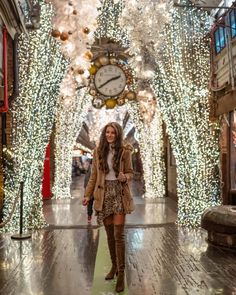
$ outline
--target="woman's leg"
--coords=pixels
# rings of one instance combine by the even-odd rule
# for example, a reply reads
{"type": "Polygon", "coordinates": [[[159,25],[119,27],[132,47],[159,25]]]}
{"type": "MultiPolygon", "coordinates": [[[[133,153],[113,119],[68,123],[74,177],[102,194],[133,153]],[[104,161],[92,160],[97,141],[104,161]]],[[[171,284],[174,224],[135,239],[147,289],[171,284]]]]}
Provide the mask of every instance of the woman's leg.
{"type": "Polygon", "coordinates": [[[114,228],[115,244],[116,250],[117,264],[118,274],[116,286],[116,292],[122,292],[124,289],[124,280],[125,260],[125,237],[124,230],[125,218],[125,214],[116,214],[113,219],[114,223],[114,228]]]}
{"type": "Polygon", "coordinates": [[[90,219],[93,213],[93,206],[94,198],[91,198],[88,203],[87,208],[87,214],[89,218],[90,216],[90,219]]]}
{"type": "Polygon", "coordinates": [[[104,226],[107,226],[112,224],[113,226],[113,215],[110,215],[103,220],[104,226]]]}
{"type": "Polygon", "coordinates": [[[103,221],[107,235],[107,239],[108,245],[109,250],[112,263],[112,266],[110,272],[106,275],[105,279],[108,280],[113,279],[117,271],[116,256],[116,251],[114,233],[114,228],[113,219],[113,215],[111,215],[109,216],[103,220],[103,221]]]}
{"type": "Polygon", "coordinates": [[[91,217],[93,213],[93,198],[89,200],[87,207],[87,213],[88,217],[91,217]]]}
{"type": "Polygon", "coordinates": [[[125,214],[115,214],[113,218],[114,225],[124,225],[125,223],[125,214]]]}

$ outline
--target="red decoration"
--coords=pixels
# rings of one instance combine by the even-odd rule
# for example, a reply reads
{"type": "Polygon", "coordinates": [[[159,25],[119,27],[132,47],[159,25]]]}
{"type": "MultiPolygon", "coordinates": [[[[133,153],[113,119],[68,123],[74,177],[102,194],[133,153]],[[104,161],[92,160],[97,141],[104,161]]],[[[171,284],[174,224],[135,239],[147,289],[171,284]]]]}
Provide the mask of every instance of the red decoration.
{"type": "Polygon", "coordinates": [[[50,175],[50,146],[49,143],[46,149],[44,164],[43,182],[42,183],[42,191],[43,199],[50,199],[52,194],[51,193],[50,175]]]}

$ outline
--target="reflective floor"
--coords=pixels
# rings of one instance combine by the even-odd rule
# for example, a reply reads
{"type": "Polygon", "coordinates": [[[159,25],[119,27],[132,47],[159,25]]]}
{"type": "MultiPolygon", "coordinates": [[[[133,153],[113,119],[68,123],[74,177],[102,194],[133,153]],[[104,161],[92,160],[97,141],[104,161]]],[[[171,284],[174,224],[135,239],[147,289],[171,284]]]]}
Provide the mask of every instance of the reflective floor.
{"type": "Polygon", "coordinates": [[[90,294],[93,278],[93,273],[98,242],[98,230],[93,230],[89,229],[85,230],[79,229],[76,230],[72,229],[68,230],[65,229],[61,230],[42,230],[34,233],[31,240],[19,241],[13,240],[8,236],[1,237],[0,258],[1,256],[0,275],[0,295],[6,295],[10,294],[19,295],[63,295],[90,294]],[[90,251],[90,255],[85,254],[87,247],[90,251]]]}
{"type": "MultiPolygon", "coordinates": [[[[46,220],[50,227],[51,228],[82,228],[87,227],[87,212],[85,207],[81,206],[84,191],[83,184],[84,175],[81,175],[74,178],[71,188],[72,199],[62,199],[45,201],[43,209],[46,220]]],[[[141,185],[137,182],[133,182],[132,187],[135,205],[135,211],[131,214],[127,216],[127,226],[152,226],[175,222],[177,214],[176,215],[177,210],[175,202],[168,198],[162,198],[151,200],[146,200],[142,198],[142,190],[141,185]]],[[[93,218],[92,223],[92,227],[97,227],[96,218],[93,218]]]]}
{"type": "MultiPolygon", "coordinates": [[[[207,234],[202,230],[185,230],[174,223],[176,218],[176,204],[170,199],[159,199],[151,201],[146,201],[141,198],[141,190],[138,183],[134,183],[133,189],[135,197],[136,211],[131,215],[127,217],[126,236],[126,271],[127,285],[125,294],[136,295],[178,295],[187,294],[191,295],[200,294],[236,294],[236,253],[224,251],[220,249],[208,247],[205,239],[207,234]]],[[[81,200],[83,196],[83,177],[76,177],[71,187],[73,199],[69,200],[58,200],[46,201],[43,208],[46,220],[49,225],[47,229],[34,232],[30,240],[20,241],[11,240],[9,235],[0,235],[0,295],[88,295],[92,293],[95,279],[96,257],[101,240],[101,229],[97,227],[95,219],[92,225],[87,225],[86,209],[81,206],[81,200]]],[[[98,290],[96,295],[111,295],[115,293],[98,290]]]]}

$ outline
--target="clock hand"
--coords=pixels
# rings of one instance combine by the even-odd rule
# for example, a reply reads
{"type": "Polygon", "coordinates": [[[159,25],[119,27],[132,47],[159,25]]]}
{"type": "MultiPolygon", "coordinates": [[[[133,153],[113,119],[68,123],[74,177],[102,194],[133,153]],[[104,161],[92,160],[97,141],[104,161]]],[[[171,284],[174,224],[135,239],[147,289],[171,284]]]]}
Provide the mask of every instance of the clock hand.
{"type": "Polygon", "coordinates": [[[112,81],[120,78],[122,76],[120,75],[118,76],[116,76],[111,78],[99,86],[98,89],[102,88],[103,87],[108,83],[112,81]]]}

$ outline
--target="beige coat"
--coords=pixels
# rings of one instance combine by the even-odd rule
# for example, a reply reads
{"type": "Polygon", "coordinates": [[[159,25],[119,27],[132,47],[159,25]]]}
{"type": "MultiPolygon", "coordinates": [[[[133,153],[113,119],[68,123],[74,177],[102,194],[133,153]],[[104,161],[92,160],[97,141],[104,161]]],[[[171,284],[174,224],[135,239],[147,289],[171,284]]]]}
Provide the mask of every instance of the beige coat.
{"type": "MultiPolygon", "coordinates": [[[[85,191],[85,197],[88,201],[94,195],[94,209],[97,211],[101,211],[103,207],[104,196],[105,188],[104,190],[105,178],[105,173],[99,169],[99,163],[97,150],[96,148],[93,155],[93,159],[91,175],[85,191]]],[[[123,149],[120,160],[120,172],[123,172],[127,178],[127,182],[121,183],[122,187],[122,200],[125,212],[130,212],[134,210],[133,198],[132,198],[130,190],[129,183],[133,176],[132,162],[131,158],[132,148],[128,145],[123,147],[123,149]]]]}

